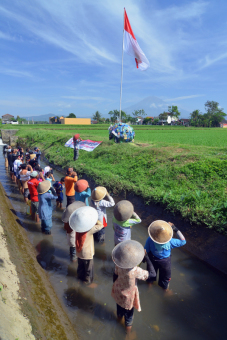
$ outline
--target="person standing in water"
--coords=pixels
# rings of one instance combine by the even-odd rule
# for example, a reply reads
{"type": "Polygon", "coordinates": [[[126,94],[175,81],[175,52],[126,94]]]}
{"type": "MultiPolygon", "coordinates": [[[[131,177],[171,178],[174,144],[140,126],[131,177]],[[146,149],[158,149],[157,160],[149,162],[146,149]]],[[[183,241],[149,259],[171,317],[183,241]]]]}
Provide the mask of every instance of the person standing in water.
{"type": "Polygon", "coordinates": [[[93,282],[93,273],[94,269],[93,258],[95,252],[94,243],[94,239],[93,235],[101,229],[103,228],[103,224],[98,220],[98,213],[94,208],[85,206],[78,209],[71,214],[69,221],[70,228],[76,231],[76,253],[78,260],[78,264],[77,273],[78,279],[82,280],[86,284],[93,282]]]}
{"type": "Polygon", "coordinates": [[[145,281],[149,279],[153,279],[156,274],[154,270],[153,266],[148,256],[144,250],[142,244],[136,241],[132,240],[127,240],[120,243],[113,249],[112,254],[112,258],[115,265],[115,271],[113,277],[113,285],[111,294],[115,301],[117,305],[117,315],[119,322],[125,317],[125,325],[127,334],[131,332],[131,331],[133,321],[134,307],[140,312],[141,310],[138,287],[137,286],[137,280],[141,280],[145,281]],[[142,261],[147,263],[147,270],[144,270],[138,266],[142,261]]]}
{"type": "MultiPolygon", "coordinates": [[[[159,272],[159,278],[158,285],[170,293],[169,289],[169,283],[171,279],[171,251],[173,248],[180,247],[186,244],[186,241],[182,233],[175,227],[173,223],[160,220],[152,222],[148,228],[148,232],[149,236],[146,242],[145,247],[147,253],[153,265],[157,275],[158,270],[159,272]],[[172,237],[174,231],[178,237],[178,239],[172,237]]],[[[156,281],[156,276],[147,282],[152,283],[156,281]]]]}
{"type": "Polygon", "coordinates": [[[114,199],[110,196],[105,187],[100,186],[95,188],[92,192],[91,197],[91,206],[96,209],[98,213],[98,217],[99,221],[101,221],[103,225],[103,229],[102,229],[94,235],[94,240],[102,244],[105,240],[105,227],[107,227],[107,219],[106,208],[111,207],[115,205],[114,199]],[[106,196],[107,200],[104,199],[106,196]]]}
{"type": "Polygon", "coordinates": [[[89,206],[88,198],[91,196],[91,190],[87,181],[83,179],[81,179],[77,181],[75,185],[75,200],[78,201],[84,202],[87,205],[85,206],[89,206]]]}

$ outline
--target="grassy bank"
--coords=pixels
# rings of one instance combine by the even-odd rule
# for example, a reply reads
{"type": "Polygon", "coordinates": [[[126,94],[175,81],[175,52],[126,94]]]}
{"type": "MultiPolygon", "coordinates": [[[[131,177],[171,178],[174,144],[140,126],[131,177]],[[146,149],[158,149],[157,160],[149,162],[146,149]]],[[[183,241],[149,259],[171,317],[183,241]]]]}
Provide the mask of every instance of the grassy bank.
{"type": "Polygon", "coordinates": [[[65,167],[71,165],[75,167],[77,171],[91,176],[101,185],[106,185],[116,193],[122,190],[128,190],[142,196],[146,203],[152,202],[161,203],[167,209],[173,212],[180,212],[182,216],[196,223],[204,223],[207,227],[215,229],[219,232],[227,234],[227,150],[225,146],[227,141],[227,131],[223,129],[201,129],[166,127],[136,127],[136,143],[118,145],[108,140],[107,126],[80,127],[75,131],[80,133],[83,139],[103,140],[102,144],[92,152],[80,151],[80,156],[77,162],[72,161],[73,157],[73,150],[64,147],[64,143],[74,134],[75,127],[44,126],[40,127],[33,126],[19,128],[18,136],[26,140],[27,145],[38,146],[43,150],[50,161],[65,167]]]}

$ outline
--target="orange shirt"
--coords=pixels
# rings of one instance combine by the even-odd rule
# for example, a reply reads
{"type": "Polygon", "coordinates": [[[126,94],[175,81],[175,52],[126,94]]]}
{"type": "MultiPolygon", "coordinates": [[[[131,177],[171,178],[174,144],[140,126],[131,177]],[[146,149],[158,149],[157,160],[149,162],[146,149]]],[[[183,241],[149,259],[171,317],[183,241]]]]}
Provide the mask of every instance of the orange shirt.
{"type": "Polygon", "coordinates": [[[66,196],[73,196],[75,195],[75,191],[74,186],[76,181],[77,183],[78,178],[76,175],[74,178],[69,176],[66,176],[65,179],[64,185],[65,183],[66,196]]]}

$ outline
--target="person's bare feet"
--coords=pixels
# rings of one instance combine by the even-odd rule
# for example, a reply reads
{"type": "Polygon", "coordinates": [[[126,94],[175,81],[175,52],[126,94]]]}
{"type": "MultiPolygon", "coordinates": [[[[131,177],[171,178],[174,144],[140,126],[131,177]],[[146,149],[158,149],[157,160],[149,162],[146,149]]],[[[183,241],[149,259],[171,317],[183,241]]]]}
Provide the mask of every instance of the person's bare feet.
{"type": "Polygon", "coordinates": [[[166,290],[165,291],[164,295],[165,297],[172,296],[174,294],[172,290],[168,289],[166,290]]]}

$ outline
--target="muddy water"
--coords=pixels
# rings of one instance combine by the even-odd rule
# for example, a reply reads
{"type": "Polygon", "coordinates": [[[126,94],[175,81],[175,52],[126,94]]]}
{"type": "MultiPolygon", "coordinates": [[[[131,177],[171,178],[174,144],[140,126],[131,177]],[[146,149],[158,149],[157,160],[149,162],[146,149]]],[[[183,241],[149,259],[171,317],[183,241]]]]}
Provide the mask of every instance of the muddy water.
{"type": "MultiPolygon", "coordinates": [[[[61,212],[57,211],[54,203],[52,236],[43,235],[40,231],[40,225],[34,223],[26,213],[26,206],[17,188],[11,181],[4,165],[4,158],[0,156],[0,180],[14,208],[22,227],[27,231],[29,240],[33,245],[37,255],[37,261],[45,269],[58,296],[78,334],[80,339],[104,340],[108,339],[119,340],[124,338],[124,328],[116,322],[116,305],[110,294],[112,285],[112,274],[114,267],[111,258],[111,252],[114,245],[113,238],[112,219],[113,209],[108,209],[108,226],[106,230],[106,241],[104,245],[96,245],[96,252],[94,260],[95,270],[94,282],[97,283],[97,288],[93,289],[84,286],[77,280],[76,273],[77,265],[69,263],[69,249],[61,220],[61,212]]],[[[226,289],[227,279],[181,248],[172,250],[172,278],[170,286],[173,292],[172,296],[164,297],[162,290],[155,284],[150,290],[145,282],[139,281],[139,287],[142,312],[135,311],[133,330],[137,339],[182,339],[186,340],[197,339],[227,339],[226,314],[227,298],[226,289]]],[[[141,224],[134,227],[132,231],[132,238],[144,244],[147,237],[147,228],[141,224]]],[[[54,171],[55,180],[63,176],[60,172],[54,171]]],[[[0,155],[2,155],[2,151],[0,146],[0,155]]]]}

